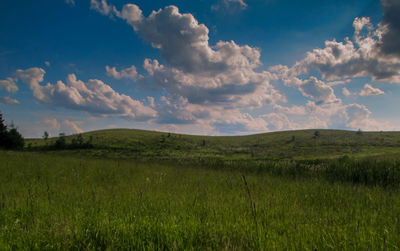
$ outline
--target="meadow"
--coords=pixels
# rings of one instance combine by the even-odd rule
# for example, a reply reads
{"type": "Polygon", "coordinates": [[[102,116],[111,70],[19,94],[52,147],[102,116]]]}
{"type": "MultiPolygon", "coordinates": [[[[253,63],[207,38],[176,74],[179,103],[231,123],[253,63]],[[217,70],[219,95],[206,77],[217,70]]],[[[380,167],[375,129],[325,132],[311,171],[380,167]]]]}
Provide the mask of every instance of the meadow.
{"type": "MultiPolygon", "coordinates": [[[[362,133],[339,131],[322,131],[316,138],[315,131],[286,132],[240,137],[205,137],[130,130],[94,131],[83,135],[85,141],[91,137],[91,147],[83,149],[68,147],[62,150],[55,150],[51,146],[56,139],[28,139],[26,151],[0,151],[0,250],[26,249],[35,250],[72,249],[101,250],[131,249],[136,250],[369,250],[395,250],[400,248],[400,195],[399,190],[400,172],[399,145],[400,133],[362,133]]],[[[66,139],[71,143],[72,136],[66,139]]]]}

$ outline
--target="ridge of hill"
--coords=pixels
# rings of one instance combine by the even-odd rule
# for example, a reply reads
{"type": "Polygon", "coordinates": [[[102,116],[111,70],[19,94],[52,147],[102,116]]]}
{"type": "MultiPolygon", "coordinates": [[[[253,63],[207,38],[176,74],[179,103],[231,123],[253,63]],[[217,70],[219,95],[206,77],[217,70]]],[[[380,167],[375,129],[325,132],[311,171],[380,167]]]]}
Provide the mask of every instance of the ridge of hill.
{"type": "MultiPolygon", "coordinates": [[[[108,129],[82,133],[82,137],[85,142],[90,141],[92,146],[90,152],[96,156],[111,155],[115,157],[132,158],[154,157],[161,158],[186,158],[209,157],[219,157],[229,159],[299,159],[322,158],[332,158],[347,155],[364,157],[362,156],[396,155],[400,153],[400,132],[368,132],[319,129],[273,132],[243,136],[200,136],[131,129],[108,129]]],[[[27,148],[38,149],[53,145],[58,137],[46,139],[27,139],[27,148]]],[[[76,135],[66,136],[66,141],[70,143],[76,135]]]]}

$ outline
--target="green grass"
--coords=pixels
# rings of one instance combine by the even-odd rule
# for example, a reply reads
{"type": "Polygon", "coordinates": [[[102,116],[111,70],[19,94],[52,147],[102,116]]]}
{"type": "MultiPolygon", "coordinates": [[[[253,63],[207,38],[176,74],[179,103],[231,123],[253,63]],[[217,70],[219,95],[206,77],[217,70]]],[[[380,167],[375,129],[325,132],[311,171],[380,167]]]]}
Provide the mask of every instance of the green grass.
{"type": "Polygon", "coordinates": [[[89,132],[82,135],[84,142],[91,141],[84,148],[71,144],[75,136],[66,137],[68,148],[56,151],[53,146],[57,138],[27,140],[25,152],[0,151],[0,250],[13,250],[17,249],[44,250],[64,249],[111,250],[127,249],[140,250],[367,250],[400,249],[400,132],[364,132],[360,134],[353,131],[319,130],[319,136],[315,136],[315,130],[306,130],[231,137],[215,137],[184,135],[137,130],[118,129],[89,132]]]}
{"type": "Polygon", "coordinates": [[[208,165],[171,164],[133,160],[116,160],[90,158],[64,152],[60,154],[0,151],[0,250],[26,249],[31,250],[77,249],[102,250],[135,249],[144,250],[166,249],[171,250],[207,250],[280,250],[284,249],[309,250],[392,250],[400,248],[400,194],[396,188],[358,185],[351,182],[333,182],[318,176],[290,175],[276,175],[272,172],[260,172],[249,169],[236,169],[212,168],[208,165]],[[243,180],[244,173],[247,185],[243,180]]]}
{"type": "MultiPolygon", "coordinates": [[[[92,156],[113,158],[144,159],[142,158],[173,159],[214,158],[233,159],[299,159],[336,158],[345,155],[358,157],[371,156],[376,156],[384,154],[400,154],[400,132],[363,132],[362,134],[352,131],[328,130],[319,130],[320,136],[314,137],[315,130],[309,130],[277,132],[246,136],[226,136],[220,137],[173,134],[149,131],[125,129],[95,131],[83,134],[83,139],[88,140],[91,136],[94,149],[86,151],[87,155],[92,156]]],[[[41,139],[33,139],[27,140],[26,145],[34,149],[53,144],[57,138],[52,138],[45,141],[41,139]]],[[[68,136],[66,140],[70,142],[74,136],[68,136]]]]}

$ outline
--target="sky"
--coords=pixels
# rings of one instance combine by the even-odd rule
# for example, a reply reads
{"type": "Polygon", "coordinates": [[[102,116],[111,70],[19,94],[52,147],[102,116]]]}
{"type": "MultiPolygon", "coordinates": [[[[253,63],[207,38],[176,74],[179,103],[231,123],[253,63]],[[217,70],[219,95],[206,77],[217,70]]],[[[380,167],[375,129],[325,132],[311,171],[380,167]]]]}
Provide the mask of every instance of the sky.
{"type": "Polygon", "coordinates": [[[243,135],[275,131],[318,128],[372,131],[400,130],[400,5],[399,0],[328,0],[324,1],[262,0],[150,0],[2,0],[0,16],[0,110],[7,122],[15,124],[24,137],[41,137],[46,130],[52,137],[61,133],[72,134],[102,129],[119,128],[131,128],[201,135],[243,135]]]}

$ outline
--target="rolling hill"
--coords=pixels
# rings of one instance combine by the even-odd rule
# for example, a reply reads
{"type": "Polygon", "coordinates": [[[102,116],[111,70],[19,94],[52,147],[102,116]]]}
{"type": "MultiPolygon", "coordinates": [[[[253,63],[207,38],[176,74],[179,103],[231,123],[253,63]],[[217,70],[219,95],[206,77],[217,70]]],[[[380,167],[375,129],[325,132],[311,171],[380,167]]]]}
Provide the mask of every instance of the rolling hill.
{"type": "MultiPolygon", "coordinates": [[[[184,158],[217,157],[227,159],[295,159],[330,158],[340,157],[346,155],[357,157],[387,155],[398,155],[400,151],[400,132],[362,132],[338,130],[306,130],[275,132],[243,136],[198,136],[130,129],[113,129],[111,130],[102,130],[83,133],[82,137],[85,142],[90,141],[92,148],[85,151],[91,155],[124,158],[184,158]]],[[[58,137],[46,139],[28,139],[25,145],[32,150],[51,148],[58,137]]],[[[67,144],[71,142],[77,135],[66,136],[67,144]]]]}

